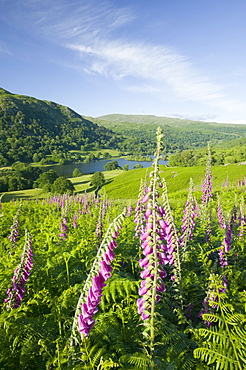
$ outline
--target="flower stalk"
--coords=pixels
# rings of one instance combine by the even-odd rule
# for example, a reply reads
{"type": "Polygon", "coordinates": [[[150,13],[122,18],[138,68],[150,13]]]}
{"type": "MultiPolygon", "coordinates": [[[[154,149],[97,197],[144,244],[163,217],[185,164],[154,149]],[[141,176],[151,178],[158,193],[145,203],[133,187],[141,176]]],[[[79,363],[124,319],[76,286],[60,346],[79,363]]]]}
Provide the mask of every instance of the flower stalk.
{"type": "Polygon", "coordinates": [[[99,248],[93,264],[89,273],[78,301],[73,322],[70,345],[78,344],[80,341],[77,333],[79,332],[82,340],[88,337],[90,331],[95,323],[94,316],[98,310],[98,306],[101,300],[102,292],[105,283],[111,276],[112,268],[111,264],[114,258],[114,250],[117,246],[115,241],[119,233],[119,230],[125,217],[125,210],[118,216],[117,216],[109,227],[105,235],[99,248]]]}
{"type": "Polygon", "coordinates": [[[14,308],[20,307],[22,299],[23,299],[25,291],[25,285],[27,280],[29,276],[33,265],[32,258],[33,253],[32,252],[32,242],[30,233],[26,231],[25,238],[25,242],[22,255],[20,263],[15,270],[12,280],[12,285],[7,291],[8,298],[4,299],[6,310],[10,311],[14,308]]]}

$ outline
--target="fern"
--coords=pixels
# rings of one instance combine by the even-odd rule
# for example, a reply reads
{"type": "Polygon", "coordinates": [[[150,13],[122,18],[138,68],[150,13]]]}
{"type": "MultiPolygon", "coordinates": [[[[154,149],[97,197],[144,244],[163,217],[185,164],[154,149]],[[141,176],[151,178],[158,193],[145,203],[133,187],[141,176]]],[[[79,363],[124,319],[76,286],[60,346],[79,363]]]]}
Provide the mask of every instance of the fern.
{"type": "Polygon", "coordinates": [[[105,308],[106,302],[113,304],[111,303],[121,302],[123,298],[128,304],[132,295],[137,295],[137,290],[139,286],[138,282],[134,280],[130,280],[126,278],[121,278],[115,274],[104,289],[103,292],[104,294],[102,298],[101,305],[104,310],[105,308]]]}
{"type": "Polygon", "coordinates": [[[220,370],[243,370],[246,366],[246,315],[239,313],[235,313],[232,306],[225,302],[226,298],[226,294],[221,292],[221,278],[217,275],[212,275],[210,287],[215,293],[216,300],[212,302],[208,301],[210,305],[215,305],[217,309],[217,313],[204,314],[203,319],[212,323],[211,329],[199,329],[199,333],[200,337],[203,341],[203,346],[194,350],[194,357],[200,359],[210,365],[214,365],[213,369],[220,370]]]}

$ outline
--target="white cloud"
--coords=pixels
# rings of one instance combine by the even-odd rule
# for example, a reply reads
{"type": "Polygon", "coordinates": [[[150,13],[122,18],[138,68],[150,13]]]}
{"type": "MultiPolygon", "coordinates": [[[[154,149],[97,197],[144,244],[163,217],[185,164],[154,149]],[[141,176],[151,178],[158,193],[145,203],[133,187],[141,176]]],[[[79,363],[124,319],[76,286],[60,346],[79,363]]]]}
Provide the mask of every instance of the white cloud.
{"type": "MultiPolygon", "coordinates": [[[[181,100],[188,100],[222,108],[229,110],[235,110],[240,108],[240,104],[234,100],[227,99],[223,92],[223,88],[211,81],[194,67],[187,57],[170,48],[165,47],[133,42],[130,43],[122,40],[109,41],[95,38],[89,46],[80,43],[68,44],[68,47],[80,53],[83,63],[82,67],[88,73],[99,74],[111,79],[118,80],[130,77],[138,81],[136,89],[140,89],[139,81],[142,81],[143,87],[147,85],[151,86],[151,90],[155,89],[161,93],[165,94],[169,91],[174,94],[181,100]]],[[[130,88],[134,89],[134,85],[130,88]]]]}
{"type": "Polygon", "coordinates": [[[214,82],[212,78],[208,76],[208,71],[200,70],[190,59],[173,48],[162,45],[156,45],[137,40],[131,37],[130,42],[128,28],[135,17],[131,8],[120,6],[118,2],[107,0],[73,0],[69,2],[65,0],[23,0],[19,6],[16,2],[16,11],[12,13],[12,7],[8,6],[11,13],[5,15],[21,19],[21,25],[30,29],[46,38],[52,43],[65,47],[76,52],[81,57],[79,62],[73,56],[74,66],[70,60],[56,61],[65,65],[69,65],[77,69],[80,63],[80,69],[87,73],[104,76],[105,78],[117,81],[119,87],[125,89],[158,94],[158,98],[166,99],[167,95],[172,95],[178,101],[189,101],[234,112],[244,107],[234,99],[229,99],[225,93],[225,87],[214,82]],[[126,31],[124,38],[119,36],[121,30],[126,31]]]}
{"type": "Polygon", "coordinates": [[[0,40],[0,54],[10,54],[10,52],[6,44],[0,40]]]}

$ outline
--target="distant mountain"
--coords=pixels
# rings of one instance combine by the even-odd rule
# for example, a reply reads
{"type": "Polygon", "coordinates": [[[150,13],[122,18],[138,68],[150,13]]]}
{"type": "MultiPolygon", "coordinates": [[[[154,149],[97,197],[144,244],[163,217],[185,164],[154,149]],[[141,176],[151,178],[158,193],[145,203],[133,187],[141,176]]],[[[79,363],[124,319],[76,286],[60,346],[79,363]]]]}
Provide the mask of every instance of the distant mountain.
{"type": "Polygon", "coordinates": [[[221,131],[225,133],[238,134],[240,135],[246,133],[246,125],[235,124],[231,124],[212,122],[197,121],[185,119],[166,117],[160,117],[153,115],[135,115],[113,114],[110,114],[102,116],[96,118],[100,121],[107,121],[107,123],[126,123],[143,124],[163,126],[169,126],[175,128],[186,128],[194,130],[200,129],[205,130],[221,131]]]}
{"type": "Polygon", "coordinates": [[[159,117],[152,115],[134,115],[110,114],[91,119],[96,123],[104,126],[124,135],[134,138],[138,141],[150,141],[154,144],[156,130],[159,125],[164,133],[164,142],[166,151],[171,152],[179,150],[200,148],[206,146],[209,141],[213,146],[221,143],[225,144],[230,141],[246,137],[246,125],[224,124],[213,122],[194,121],[190,120],[175,118],[163,117],[159,117]]]}
{"type": "Polygon", "coordinates": [[[41,156],[50,154],[54,151],[61,152],[67,151],[73,149],[80,149],[81,145],[97,144],[100,147],[106,147],[110,144],[111,146],[117,143],[116,135],[110,130],[98,125],[83,117],[71,109],[53,102],[41,100],[23,95],[17,95],[0,88],[0,166],[9,163],[19,160],[25,162],[31,161],[35,152],[41,156]]]}

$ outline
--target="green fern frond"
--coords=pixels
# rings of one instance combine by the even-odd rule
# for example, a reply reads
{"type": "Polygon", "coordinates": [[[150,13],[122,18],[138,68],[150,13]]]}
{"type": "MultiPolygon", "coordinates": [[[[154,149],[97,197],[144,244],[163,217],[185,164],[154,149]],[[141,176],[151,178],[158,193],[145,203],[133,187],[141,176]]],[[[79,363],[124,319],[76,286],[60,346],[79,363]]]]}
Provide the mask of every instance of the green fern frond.
{"type": "Polygon", "coordinates": [[[220,321],[221,320],[219,316],[215,314],[211,313],[205,313],[207,314],[203,314],[202,317],[203,320],[206,321],[213,323],[216,323],[220,321]]]}
{"type": "Polygon", "coordinates": [[[194,357],[200,359],[208,364],[216,364],[215,370],[242,370],[245,368],[246,350],[246,316],[240,313],[236,313],[231,304],[226,303],[226,292],[221,292],[222,286],[221,281],[221,277],[218,275],[211,274],[210,279],[210,289],[212,288],[216,298],[216,304],[217,314],[204,314],[202,318],[213,323],[210,329],[199,329],[199,334],[201,338],[204,338],[203,346],[194,350],[194,357]]]}
{"type": "Polygon", "coordinates": [[[130,296],[134,294],[135,296],[137,293],[137,291],[139,284],[137,281],[123,278],[116,278],[112,277],[112,280],[109,281],[107,285],[104,289],[103,292],[102,307],[104,308],[106,302],[109,303],[115,303],[120,301],[121,302],[123,298],[124,299],[129,300],[130,296]]]}
{"type": "Polygon", "coordinates": [[[136,354],[125,356],[124,357],[125,361],[130,364],[136,366],[136,369],[142,370],[157,369],[157,367],[155,366],[153,361],[144,354],[142,353],[134,353],[136,354]]]}
{"type": "Polygon", "coordinates": [[[214,364],[216,364],[216,370],[226,370],[229,368],[230,370],[234,370],[239,369],[238,365],[238,361],[232,358],[231,355],[231,350],[226,351],[222,346],[217,346],[211,345],[211,348],[198,348],[194,350],[194,357],[200,359],[205,362],[209,365],[214,364]]]}

